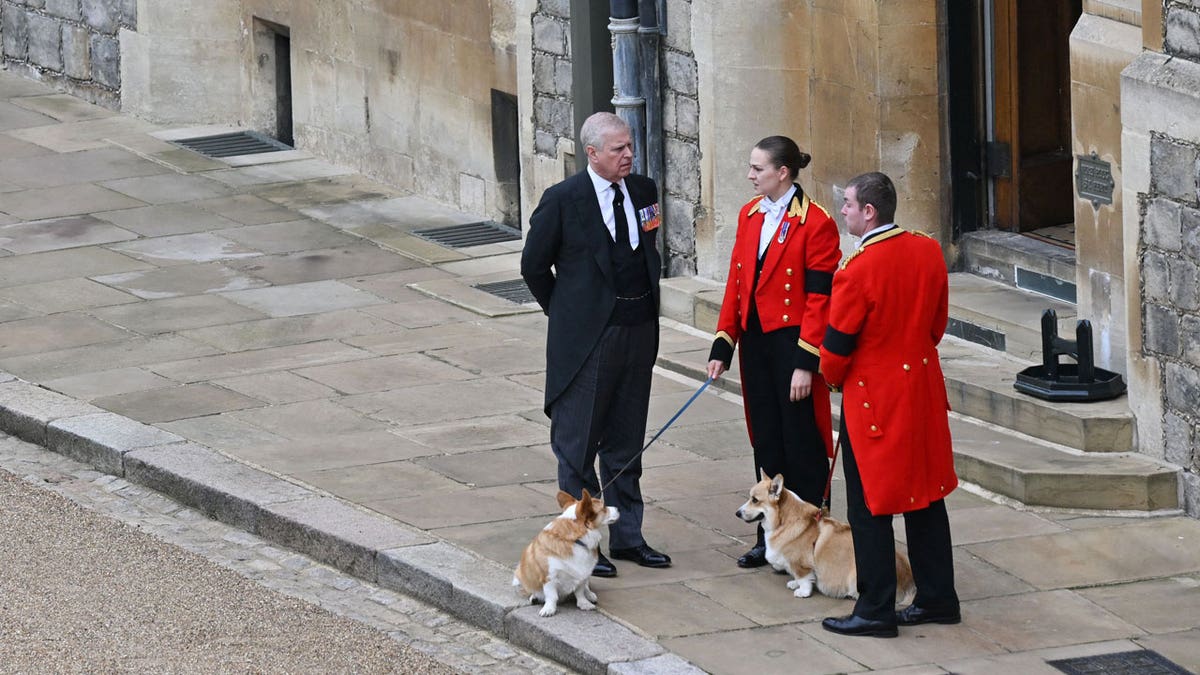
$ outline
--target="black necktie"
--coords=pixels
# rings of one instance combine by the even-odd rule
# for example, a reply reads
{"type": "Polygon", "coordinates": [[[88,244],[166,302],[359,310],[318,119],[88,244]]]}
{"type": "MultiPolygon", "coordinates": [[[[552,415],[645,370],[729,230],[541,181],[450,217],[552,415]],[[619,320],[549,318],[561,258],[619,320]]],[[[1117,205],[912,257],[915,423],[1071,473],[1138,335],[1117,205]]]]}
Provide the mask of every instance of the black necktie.
{"type": "Polygon", "coordinates": [[[618,245],[624,245],[626,251],[631,249],[628,227],[628,221],[623,206],[623,194],[618,183],[612,183],[611,186],[614,190],[613,203],[615,230],[615,240],[618,245]]]}

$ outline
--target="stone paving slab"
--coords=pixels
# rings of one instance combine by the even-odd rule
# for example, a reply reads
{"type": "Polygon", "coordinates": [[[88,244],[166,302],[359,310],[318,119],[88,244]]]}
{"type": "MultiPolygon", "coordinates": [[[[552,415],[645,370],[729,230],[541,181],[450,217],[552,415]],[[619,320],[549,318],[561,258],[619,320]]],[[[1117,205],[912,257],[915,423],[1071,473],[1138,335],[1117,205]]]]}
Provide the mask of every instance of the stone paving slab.
{"type": "Polygon", "coordinates": [[[0,162],[5,163],[51,154],[53,151],[38,145],[21,141],[0,132],[0,157],[4,158],[0,162]]]}
{"type": "Polygon", "coordinates": [[[99,119],[13,130],[7,132],[13,137],[45,147],[59,153],[68,153],[110,147],[109,138],[147,131],[156,128],[153,124],[125,116],[114,116],[99,119]]]}
{"type": "Polygon", "coordinates": [[[152,364],[193,358],[216,353],[212,348],[176,335],[163,335],[147,338],[141,337],[69,349],[63,349],[4,359],[0,359],[0,368],[32,381],[46,381],[73,375],[92,373],[109,369],[152,364]]]}
{"type": "Polygon", "coordinates": [[[42,386],[77,399],[88,401],[105,396],[176,386],[175,382],[138,367],[127,367],[93,373],[88,373],[45,381],[42,386]]]}
{"type": "Polygon", "coordinates": [[[220,235],[238,242],[248,247],[270,254],[288,253],[337,247],[343,248],[359,243],[359,239],[355,238],[327,225],[306,219],[298,219],[261,225],[237,227],[220,231],[220,235]]]}
{"type": "Polygon", "coordinates": [[[96,212],[132,208],[146,205],[144,203],[121,194],[98,186],[90,185],[67,186],[24,191],[6,194],[4,201],[4,209],[6,213],[28,221],[86,214],[96,212]]]}
{"type": "Polygon", "coordinates": [[[20,107],[9,102],[0,102],[0,131],[7,131],[49,125],[55,122],[54,118],[20,107]]]}
{"type": "Polygon", "coordinates": [[[117,288],[141,298],[151,300],[203,293],[217,293],[238,291],[268,286],[267,282],[239,272],[221,263],[179,265],[167,268],[153,267],[147,264],[148,269],[93,276],[92,280],[117,288]]]}
{"type": "Polygon", "coordinates": [[[136,234],[91,216],[84,215],[72,217],[19,223],[0,227],[0,248],[14,254],[33,253],[127,241],[138,238],[136,234]]]}
{"type": "Polygon", "coordinates": [[[146,423],[168,422],[180,419],[204,416],[237,410],[262,407],[264,402],[206,383],[182,385],[166,388],[132,392],[94,399],[93,404],[106,409],[146,423]]]}
{"type": "Polygon", "coordinates": [[[227,352],[238,352],[286,346],[321,340],[340,340],[346,343],[351,342],[347,338],[366,335],[378,335],[396,330],[395,324],[374,317],[361,310],[349,309],[294,316],[265,319],[184,331],[182,335],[227,352]]]}
{"type": "Polygon", "coordinates": [[[11,99],[13,105],[50,117],[59,122],[71,122],[112,117],[114,113],[104,108],[67,94],[47,94],[49,95],[31,96],[11,99]]]}
{"type": "Polygon", "coordinates": [[[28,255],[13,256],[0,259],[0,287],[5,287],[123,272],[147,269],[149,265],[103,248],[87,247],[28,255]]]}
{"type": "Polygon", "coordinates": [[[74,278],[10,287],[0,290],[0,297],[14,301],[41,314],[52,314],[86,308],[92,309],[137,302],[137,297],[84,278],[74,278]]]}
{"type": "MultiPolygon", "coordinates": [[[[326,472],[337,469],[360,468],[370,477],[372,471],[379,469],[386,473],[386,465],[439,453],[439,450],[408,440],[389,430],[355,431],[328,436],[288,439],[272,434],[273,440],[259,439],[243,448],[237,455],[241,458],[280,473],[290,473],[305,481],[314,472],[326,472]]],[[[319,485],[333,491],[334,477],[329,474],[328,481],[319,485]]],[[[381,487],[390,492],[396,487],[389,484],[381,487]]],[[[377,477],[373,479],[385,483],[384,477],[377,477]]]]}
{"type": "Polygon", "coordinates": [[[262,256],[261,252],[245,247],[233,241],[210,232],[188,234],[153,238],[112,246],[113,250],[160,266],[221,261],[229,261],[262,256]]]}
{"type": "Polygon", "coordinates": [[[119,328],[80,313],[68,312],[49,316],[13,321],[0,326],[0,359],[42,351],[67,349],[120,339],[129,335],[119,328]]]}
{"type": "Polygon", "coordinates": [[[95,217],[111,222],[125,229],[146,237],[155,237],[211,231],[217,231],[238,227],[239,223],[189,204],[166,204],[131,209],[97,213],[95,217]]]}
{"type": "Polygon", "coordinates": [[[284,286],[272,286],[242,291],[223,292],[224,297],[273,317],[285,317],[364,307],[384,303],[382,299],[337,281],[328,280],[292,284],[284,286]]]}
{"type": "Polygon", "coordinates": [[[200,176],[178,175],[171,172],[156,176],[127,178],[101,183],[104,187],[129,196],[149,204],[164,204],[214,198],[231,195],[232,191],[219,183],[200,176]]]}
{"type": "MultiPolygon", "coordinates": [[[[0,179],[27,188],[50,188],[85,182],[113,181],[167,173],[166,168],[118,148],[104,147],[95,149],[69,153],[37,156],[11,161],[0,161],[0,179]]],[[[116,188],[117,191],[137,199],[139,197],[116,188]]]]}

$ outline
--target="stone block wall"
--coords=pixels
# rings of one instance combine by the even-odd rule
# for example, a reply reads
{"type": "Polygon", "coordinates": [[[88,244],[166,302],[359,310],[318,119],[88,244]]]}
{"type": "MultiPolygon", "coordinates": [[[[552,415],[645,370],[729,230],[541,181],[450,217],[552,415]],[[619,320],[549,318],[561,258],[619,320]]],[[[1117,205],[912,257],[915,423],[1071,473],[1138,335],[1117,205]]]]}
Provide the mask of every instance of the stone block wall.
{"type": "Polygon", "coordinates": [[[570,7],[568,0],[540,0],[532,16],[533,102],[534,148],[535,154],[556,158],[559,141],[563,139],[573,140],[572,65],[569,23],[570,7]]]}
{"type": "Polygon", "coordinates": [[[666,21],[667,31],[662,44],[664,163],[663,207],[668,276],[691,276],[697,273],[696,247],[697,222],[702,220],[701,187],[700,112],[699,108],[697,63],[691,41],[692,4],[690,0],[668,0],[666,21]]]}
{"type": "Polygon", "coordinates": [[[1200,331],[1200,4],[1192,1],[1163,0],[1163,53],[1145,51],[1122,72],[1121,93],[1124,194],[1125,267],[1128,280],[1126,298],[1129,308],[1129,401],[1137,419],[1139,450],[1182,466],[1182,502],[1189,515],[1200,518],[1200,344],[1196,341],[1200,331]]]}
{"type": "Polygon", "coordinates": [[[115,109],[120,107],[121,82],[119,30],[136,30],[137,0],[0,0],[0,45],[3,66],[20,74],[49,83],[67,92],[98,104],[115,109]]]}

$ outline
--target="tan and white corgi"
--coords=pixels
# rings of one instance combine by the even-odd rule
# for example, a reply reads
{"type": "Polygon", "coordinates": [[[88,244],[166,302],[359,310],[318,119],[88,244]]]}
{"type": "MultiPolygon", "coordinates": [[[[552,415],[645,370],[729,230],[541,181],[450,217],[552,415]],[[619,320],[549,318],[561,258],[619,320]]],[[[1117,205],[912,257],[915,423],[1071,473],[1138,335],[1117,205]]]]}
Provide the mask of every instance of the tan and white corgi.
{"type": "MultiPolygon", "coordinates": [[[[794,578],[786,584],[795,597],[810,597],[815,586],[823,595],[835,598],[857,598],[857,576],[851,527],[828,516],[822,516],[818,507],[805,501],[784,487],[782,474],[769,478],[764,470],[762,480],[752,487],[748,501],[737,510],[736,515],[746,522],[761,521],[765,533],[766,559],[776,570],[784,570],[794,578]]],[[[897,595],[900,602],[910,601],[915,594],[915,586],[909,561],[901,551],[896,552],[897,595]]]]}
{"type": "Polygon", "coordinates": [[[585,488],[579,501],[563,491],[558,491],[557,500],[563,512],[543,528],[524,550],[512,581],[514,586],[519,586],[532,602],[545,602],[539,614],[545,618],[556,613],[559,599],[571,593],[575,594],[577,607],[582,610],[593,610],[597,597],[589,586],[589,579],[598,560],[601,536],[600,527],[617,521],[619,515],[616,507],[606,507],[601,499],[591,497],[585,488]]]}

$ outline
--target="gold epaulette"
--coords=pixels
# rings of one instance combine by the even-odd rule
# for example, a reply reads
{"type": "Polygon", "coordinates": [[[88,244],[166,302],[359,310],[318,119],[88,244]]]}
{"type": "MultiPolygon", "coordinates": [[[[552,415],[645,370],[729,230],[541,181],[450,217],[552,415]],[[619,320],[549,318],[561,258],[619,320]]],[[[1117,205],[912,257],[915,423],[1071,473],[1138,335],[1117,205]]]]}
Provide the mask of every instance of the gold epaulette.
{"type": "Polygon", "coordinates": [[[911,230],[910,229],[909,233],[919,236],[927,238],[934,239],[933,235],[930,234],[923,231],[911,230]]]}

